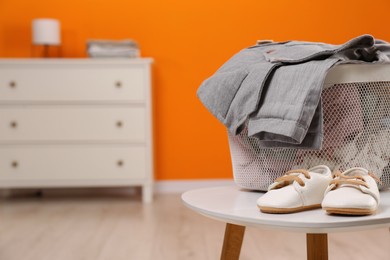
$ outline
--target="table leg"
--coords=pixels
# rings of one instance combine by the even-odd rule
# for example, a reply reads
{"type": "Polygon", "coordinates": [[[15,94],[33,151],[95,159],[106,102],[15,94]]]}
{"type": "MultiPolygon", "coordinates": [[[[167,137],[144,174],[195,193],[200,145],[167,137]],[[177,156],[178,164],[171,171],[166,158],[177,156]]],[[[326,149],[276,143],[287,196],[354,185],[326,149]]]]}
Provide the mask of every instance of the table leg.
{"type": "Polygon", "coordinates": [[[310,233],[306,235],[307,249],[307,259],[310,260],[328,260],[328,243],[327,234],[310,234],[310,233]]]}
{"type": "Polygon", "coordinates": [[[243,226],[227,223],[226,225],[224,239],[223,246],[221,254],[221,260],[238,260],[239,258],[240,253],[244,235],[245,231],[245,226],[243,226]]]}

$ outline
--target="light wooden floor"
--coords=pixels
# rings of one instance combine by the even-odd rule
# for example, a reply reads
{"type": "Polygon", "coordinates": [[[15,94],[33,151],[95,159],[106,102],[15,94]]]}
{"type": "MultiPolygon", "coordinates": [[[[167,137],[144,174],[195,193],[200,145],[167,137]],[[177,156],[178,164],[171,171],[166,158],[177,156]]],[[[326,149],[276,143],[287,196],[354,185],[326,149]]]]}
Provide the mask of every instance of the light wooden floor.
{"type": "MultiPolygon", "coordinates": [[[[142,205],[139,196],[109,195],[45,195],[41,198],[26,196],[15,196],[0,202],[0,260],[123,260],[208,260],[219,259],[225,225],[197,214],[182,206],[180,195],[158,195],[152,205],[142,205]]],[[[306,254],[305,241],[305,234],[247,228],[241,254],[241,260],[268,259],[305,259],[306,254]]],[[[387,228],[361,232],[329,234],[329,259],[356,260],[390,260],[390,234],[387,228]]]]}

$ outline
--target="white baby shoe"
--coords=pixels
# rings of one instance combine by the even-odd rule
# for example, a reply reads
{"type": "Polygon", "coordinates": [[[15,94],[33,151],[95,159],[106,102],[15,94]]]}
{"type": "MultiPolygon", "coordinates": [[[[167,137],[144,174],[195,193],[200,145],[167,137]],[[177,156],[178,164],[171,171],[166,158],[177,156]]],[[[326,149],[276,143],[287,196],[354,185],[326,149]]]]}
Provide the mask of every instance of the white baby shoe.
{"type": "Polygon", "coordinates": [[[309,169],[308,171],[302,169],[289,171],[283,176],[276,179],[275,182],[268,187],[268,192],[257,200],[257,204],[261,211],[265,213],[291,213],[316,208],[320,208],[322,200],[323,200],[324,192],[332,180],[331,170],[326,165],[320,165],[309,169]]]}
{"type": "Polygon", "coordinates": [[[326,189],[322,206],[328,213],[333,214],[358,215],[369,215],[375,212],[379,204],[380,198],[378,187],[376,181],[376,177],[372,175],[365,168],[355,167],[357,168],[352,168],[342,173],[337,173],[327,189],[326,189]]]}

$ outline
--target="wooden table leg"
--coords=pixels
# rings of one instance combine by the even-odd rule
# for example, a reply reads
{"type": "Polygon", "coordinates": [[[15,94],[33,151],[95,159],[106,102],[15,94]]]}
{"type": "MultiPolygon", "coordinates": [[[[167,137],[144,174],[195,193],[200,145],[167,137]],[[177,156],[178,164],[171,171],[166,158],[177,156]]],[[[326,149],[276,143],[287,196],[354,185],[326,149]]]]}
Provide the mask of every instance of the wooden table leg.
{"type": "Polygon", "coordinates": [[[221,260],[238,260],[239,258],[242,244],[245,231],[245,226],[243,226],[227,223],[226,225],[224,239],[223,246],[221,254],[221,260]]]}
{"type": "Polygon", "coordinates": [[[307,259],[310,260],[328,260],[328,242],[327,235],[326,233],[324,234],[307,234],[306,236],[307,248],[307,259]]]}

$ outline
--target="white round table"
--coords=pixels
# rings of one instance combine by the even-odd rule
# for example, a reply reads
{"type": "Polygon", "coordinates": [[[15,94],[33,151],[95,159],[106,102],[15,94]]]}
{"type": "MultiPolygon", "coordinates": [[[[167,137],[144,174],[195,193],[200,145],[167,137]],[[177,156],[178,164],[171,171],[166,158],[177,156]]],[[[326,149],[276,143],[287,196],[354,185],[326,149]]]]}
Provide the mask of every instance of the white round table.
{"type": "Polygon", "coordinates": [[[191,209],[203,215],[219,221],[227,222],[226,227],[224,241],[221,255],[221,259],[238,259],[240,252],[246,226],[251,226],[270,229],[279,229],[287,231],[306,232],[307,254],[307,259],[312,260],[324,260],[328,259],[328,252],[327,233],[345,231],[352,231],[384,227],[390,227],[390,190],[382,191],[380,205],[376,213],[370,216],[346,216],[328,215],[323,209],[318,209],[289,214],[266,214],[259,211],[256,204],[257,199],[265,193],[245,190],[235,186],[226,186],[222,187],[207,188],[188,191],[182,195],[182,199],[185,205],[191,209]]]}

